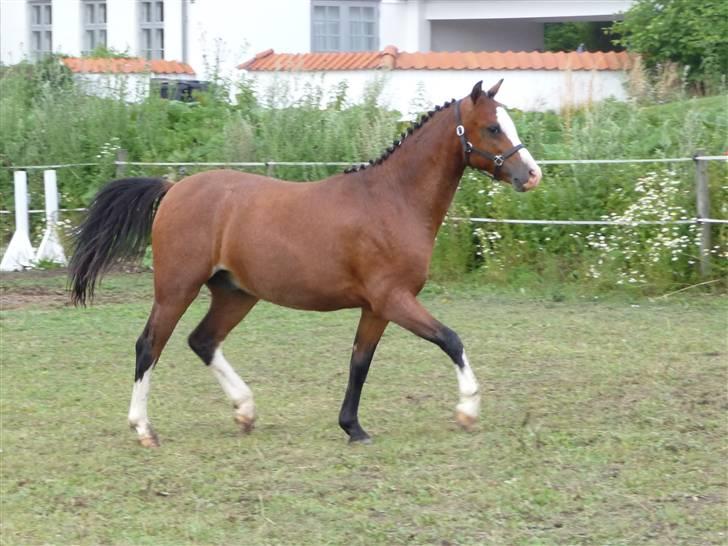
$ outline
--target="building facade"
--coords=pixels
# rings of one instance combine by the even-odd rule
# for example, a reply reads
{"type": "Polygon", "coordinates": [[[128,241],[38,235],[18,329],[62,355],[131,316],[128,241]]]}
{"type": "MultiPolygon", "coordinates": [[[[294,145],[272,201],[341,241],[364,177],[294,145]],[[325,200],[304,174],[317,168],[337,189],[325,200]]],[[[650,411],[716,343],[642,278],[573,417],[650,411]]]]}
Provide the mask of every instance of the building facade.
{"type": "Polygon", "coordinates": [[[319,87],[334,93],[345,83],[348,97],[356,102],[361,100],[374,82],[378,85],[380,103],[403,114],[405,120],[451,97],[464,95],[478,79],[488,86],[505,79],[497,98],[507,106],[527,110],[558,110],[608,98],[626,99],[624,82],[634,59],[626,52],[427,52],[410,53],[398,51],[395,46],[386,46],[382,52],[318,52],[302,54],[278,54],[271,50],[260,53],[239,66],[255,84],[262,97],[275,97],[283,102],[273,106],[286,106],[306,97],[310,90],[319,87]]]}
{"type": "Polygon", "coordinates": [[[376,51],[392,44],[401,51],[530,51],[543,49],[543,24],[550,22],[613,20],[629,8],[634,0],[0,0],[0,63],[9,64],[39,57],[51,51],[77,57],[101,45],[142,58],[174,60],[190,64],[198,75],[205,75],[214,68],[230,69],[255,53],[271,48],[279,52],[302,53],[320,51],[376,51]]]}

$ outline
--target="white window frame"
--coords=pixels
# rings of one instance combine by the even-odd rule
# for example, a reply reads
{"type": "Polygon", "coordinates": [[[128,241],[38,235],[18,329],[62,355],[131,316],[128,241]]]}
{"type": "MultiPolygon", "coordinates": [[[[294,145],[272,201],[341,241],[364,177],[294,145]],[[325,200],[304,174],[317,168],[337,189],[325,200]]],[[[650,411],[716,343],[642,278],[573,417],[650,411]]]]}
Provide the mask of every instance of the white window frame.
{"type": "Polygon", "coordinates": [[[107,19],[108,13],[106,0],[82,0],[82,9],[81,13],[82,21],[82,42],[83,46],[82,51],[85,55],[89,53],[99,46],[107,47],[107,19]]]}
{"type": "MultiPolygon", "coordinates": [[[[376,51],[379,47],[379,0],[311,0],[311,52],[341,52],[364,51],[376,51]],[[337,34],[328,33],[329,28],[322,34],[315,34],[315,28],[319,21],[315,17],[315,11],[316,7],[336,7],[339,11],[337,30],[337,34]],[[350,8],[374,8],[374,21],[363,21],[351,19],[350,8]],[[351,25],[357,22],[370,22],[374,24],[374,35],[362,34],[352,34],[351,25]],[[372,48],[354,47],[354,39],[372,40],[372,48]],[[328,40],[333,37],[338,38],[338,47],[331,45],[328,40]],[[320,45],[317,41],[320,37],[324,37],[324,46],[320,45]]],[[[326,18],[325,23],[329,26],[333,21],[326,18]]]]}
{"type": "Polygon", "coordinates": [[[52,23],[52,0],[28,0],[29,20],[29,49],[32,59],[37,60],[53,52],[52,23]]]}
{"type": "Polygon", "coordinates": [[[164,33],[164,0],[139,0],[138,4],[139,10],[139,56],[148,60],[159,59],[164,59],[165,48],[164,43],[165,38],[164,33]]]}

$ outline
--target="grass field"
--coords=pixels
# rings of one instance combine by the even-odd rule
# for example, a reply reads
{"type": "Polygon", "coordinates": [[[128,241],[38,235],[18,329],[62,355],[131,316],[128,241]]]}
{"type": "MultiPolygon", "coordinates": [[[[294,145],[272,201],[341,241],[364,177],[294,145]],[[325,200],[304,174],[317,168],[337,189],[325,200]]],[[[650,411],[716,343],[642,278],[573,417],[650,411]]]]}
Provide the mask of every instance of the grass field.
{"type": "Polygon", "coordinates": [[[63,276],[3,276],[1,411],[2,415],[1,544],[150,544],[262,544],[607,545],[717,545],[727,543],[726,297],[713,296],[674,297],[651,301],[548,301],[469,288],[429,288],[422,298],[433,314],[460,333],[484,391],[482,419],[475,433],[460,432],[451,418],[458,391],[452,366],[438,349],[391,325],[380,346],[363,397],[360,420],[375,439],[371,446],[348,446],[337,422],[357,312],[313,314],[260,304],[226,342],[226,355],[255,391],[259,415],[258,428],[249,437],[238,436],[231,410],[215,380],[186,346],[186,337],[204,312],[207,298],[202,295],[183,319],[153,375],[150,414],[163,443],[159,451],[139,448],[125,421],[133,377],[133,349],[150,307],[150,275],[114,275],[103,284],[98,305],[83,311],[63,305],[63,276]]]}

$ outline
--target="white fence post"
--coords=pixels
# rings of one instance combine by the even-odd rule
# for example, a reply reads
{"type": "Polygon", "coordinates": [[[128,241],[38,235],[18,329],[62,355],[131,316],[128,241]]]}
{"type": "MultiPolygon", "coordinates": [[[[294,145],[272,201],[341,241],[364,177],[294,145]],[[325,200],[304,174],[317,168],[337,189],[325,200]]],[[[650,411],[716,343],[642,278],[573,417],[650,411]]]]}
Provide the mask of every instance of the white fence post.
{"type": "Polygon", "coordinates": [[[29,223],[27,177],[26,171],[14,171],[14,180],[15,220],[16,228],[13,236],[0,263],[0,271],[18,271],[31,266],[34,258],[34,250],[30,242],[29,235],[29,223]]]}
{"type": "Polygon", "coordinates": [[[45,260],[65,265],[67,262],[63,248],[59,241],[57,225],[59,212],[59,203],[56,174],[56,170],[44,170],[44,177],[45,209],[46,221],[46,225],[42,241],[39,246],[35,259],[37,261],[45,260]]]}

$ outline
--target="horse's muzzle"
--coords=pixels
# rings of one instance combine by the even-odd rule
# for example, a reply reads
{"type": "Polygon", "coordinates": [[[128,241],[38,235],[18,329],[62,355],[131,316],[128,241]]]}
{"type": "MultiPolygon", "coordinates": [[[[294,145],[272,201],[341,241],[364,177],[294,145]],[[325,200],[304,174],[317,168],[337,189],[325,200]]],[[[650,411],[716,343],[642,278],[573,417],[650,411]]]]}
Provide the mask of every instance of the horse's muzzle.
{"type": "Polygon", "coordinates": [[[538,185],[542,177],[542,170],[533,162],[531,168],[529,168],[527,177],[525,176],[512,176],[511,181],[514,190],[518,192],[525,192],[532,189],[538,185]]]}
{"type": "Polygon", "coordinates": [[[520,186],[517,190],[523,192],[528,191],[536,187],[540,182],[542,177],[542,173],[541,168],[537,167],[534,169],[529,170],[529,177],[525,183],[520,186]]]}

